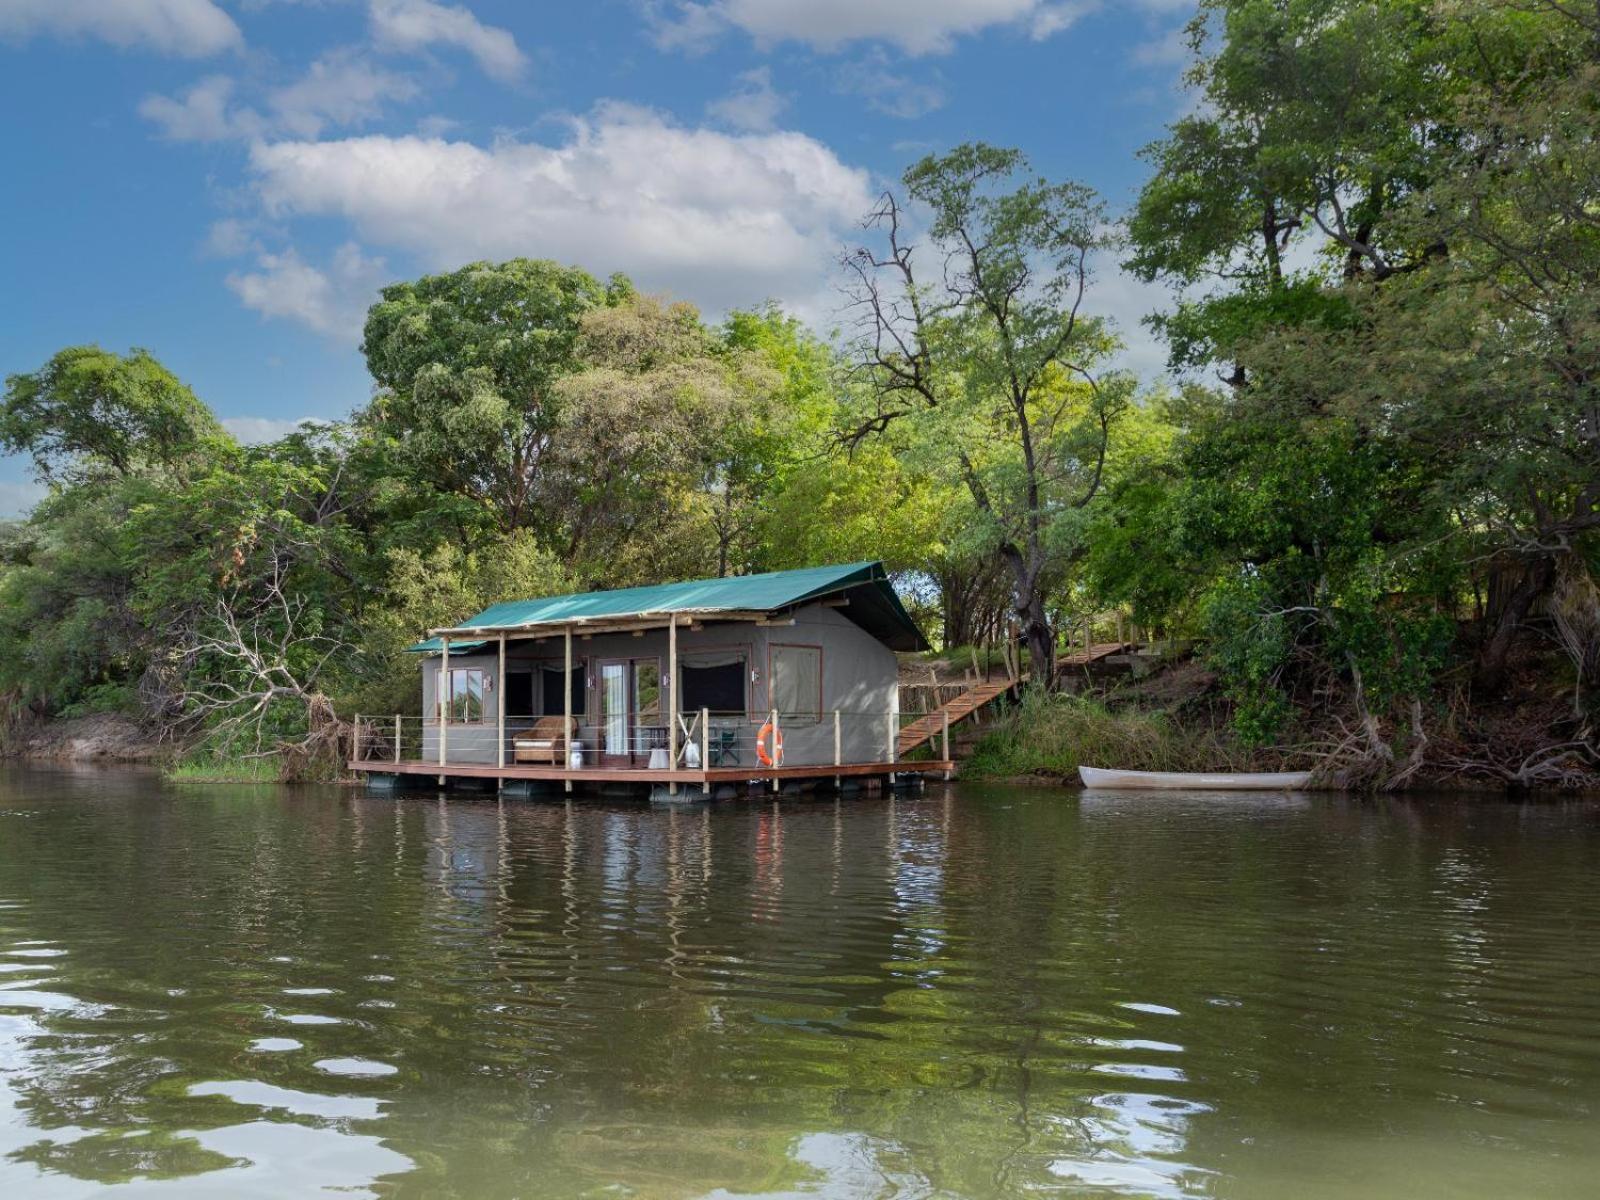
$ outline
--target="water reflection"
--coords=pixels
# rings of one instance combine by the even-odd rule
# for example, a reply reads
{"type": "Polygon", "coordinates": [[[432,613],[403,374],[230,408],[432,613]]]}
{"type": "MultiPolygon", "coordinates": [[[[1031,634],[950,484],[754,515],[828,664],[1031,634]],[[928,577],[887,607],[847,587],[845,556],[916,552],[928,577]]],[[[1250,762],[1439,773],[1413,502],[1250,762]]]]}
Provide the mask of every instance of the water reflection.
{"type": "Polygon", "coordinates": [[[174,1195],[293,1195],[328,1188],[384,1197],[853,1195],[1340,1196],[1489,1196],[1512,1175],[1520,1196],[1568,1196],[1600,1163],[1587,1123],[1600,1096],[1600,984],[1589,948],[1600,914],[1590,883],[1600,852],[1594,809],[1367,807],[1324,798],[1071,796],[1023,791],[670,807],[165,788],[125,777],[17,775],[0,782],[0,814],[16,814],[0,847],[0,1178],[10,1194],[84,1196],[111,1185],[174,1195]]]}

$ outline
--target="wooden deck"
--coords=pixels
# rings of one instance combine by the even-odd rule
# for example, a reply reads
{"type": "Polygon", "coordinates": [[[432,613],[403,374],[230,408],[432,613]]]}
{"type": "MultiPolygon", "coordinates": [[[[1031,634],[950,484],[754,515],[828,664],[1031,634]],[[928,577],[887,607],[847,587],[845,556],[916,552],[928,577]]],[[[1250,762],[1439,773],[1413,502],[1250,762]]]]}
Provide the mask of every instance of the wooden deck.
{"type": "Polygon", "coordinates": [[[1089,666],[1117,654],[1122,653],[1132,648],[1132,644],[1127,642],[1112,642],[1110,643],[1097,643],[1085,649],[1081,648],[1057,659],[1057,669],[1089,666]]]}
{"type": "Polygon", "coordinates": [[[676,784],[702,787],[758,781],[878,777],[882,778],[897,774],[943,774],[954,770],[954,762],[935,760],[828,765],[814,764],[772,767],[729,767],[668,769],[587,767],[577,769],[531,764],[508,765],[446,764],[411,761],[349,761],[349,770],[363,774],[563,782],[609,784],[676,784]]]}

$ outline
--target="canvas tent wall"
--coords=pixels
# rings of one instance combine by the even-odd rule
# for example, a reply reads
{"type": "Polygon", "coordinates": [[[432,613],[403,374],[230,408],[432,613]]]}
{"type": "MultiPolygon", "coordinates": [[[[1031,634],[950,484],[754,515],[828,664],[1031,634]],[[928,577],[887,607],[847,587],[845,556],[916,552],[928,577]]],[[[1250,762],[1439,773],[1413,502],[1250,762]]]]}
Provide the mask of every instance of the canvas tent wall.
{"type": "MultiPolygon", "coordinates": [[[[680,626],[677,634],[679,707],[691,720],[712,694],[723,694],[737,674],[741,713],[718,709],[716,726],[736,729],[743,764],[756,765],[749,742],[772,708],[779,708],[787,765],[831,764],[835,753],[834,712],[839,712],[840,748],[844,762],[886,762],[897,725],[898,664],[893,651],[835,608],[810,603],[794,610],[785,623],[768,626],[749,622],[704,622],[698,630],[680,626]]],[[[498,643],[478,643],[448,657],[456,694],[446,739],[450,762],[493,764],[496,760],[498,716],[507,696],[525,693],[499,677],[498,643]],[[482,693],[481,706],[474,706],[471,696],[482,693]]],[[[649,659],[658,661],[664,684],[669,651],[666,628],[573,637],[574,666],[582,681],[574,693],[580,740],[592,753],[604,746],[598,664],[649,659]]],[[[557,687],[564,646],[561,634],[543,634],[543,641],[524,636],[508,642],[506,676],[532,674],[528,693],[537,712],[506,711],[508,738],[550,707],[544,700],[545,666],[554,666],[557,687]]],[[[428,653],[422,663],[423,713],[438,716],[440,654],[428,653]]],[[[424,731],[423,758],[438,756],[438,730],[431,723],[424,731]]],[[[660,698],[662,720],[672,701],[665,689],[660,698]]]]}

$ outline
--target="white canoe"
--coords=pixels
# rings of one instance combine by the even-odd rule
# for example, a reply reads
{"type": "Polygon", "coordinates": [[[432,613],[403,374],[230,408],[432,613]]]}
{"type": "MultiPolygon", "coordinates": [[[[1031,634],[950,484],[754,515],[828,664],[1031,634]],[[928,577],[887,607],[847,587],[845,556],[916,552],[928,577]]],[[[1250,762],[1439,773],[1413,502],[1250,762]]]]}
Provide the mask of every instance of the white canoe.
{"type": "Polygon", "coordinates": [[[1079,771],[1083,785],[1088,788],[1107,789],[1274,790],[1295,790],[1309,787],[1311,772],[1249,773],[1194,773],[1127,771],[1080,766],[1079,771]]]}

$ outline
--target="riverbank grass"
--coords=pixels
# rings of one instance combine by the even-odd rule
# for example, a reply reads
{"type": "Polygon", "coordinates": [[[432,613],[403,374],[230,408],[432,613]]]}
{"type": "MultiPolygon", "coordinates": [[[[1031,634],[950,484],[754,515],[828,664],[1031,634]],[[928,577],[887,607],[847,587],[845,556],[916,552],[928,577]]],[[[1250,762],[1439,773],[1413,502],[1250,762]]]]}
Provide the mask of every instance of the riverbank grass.
{"type": "Polygon", "coordinates": [[[164,777],[171,782],[207,784],[226,783],[277,783],[281,777],[281,764],[278,755],[257,756],[223,755],[207,753],[192,753],[165,768],[164,777]]]}
{"type": "Polygon", "coordinates": [[[1260,769],[1255,755],[1224,733],[1208,727],[1188,727],[1172,720],[1166,713],[1140,709],[1113,709],[1096,700],[1059,694],[1030,693],[978,742],[962,769],[963,778],[994,779],[1041,776],[1075,780],[1079,765],[1150,771],[1243,771],[1260,769]]]}

